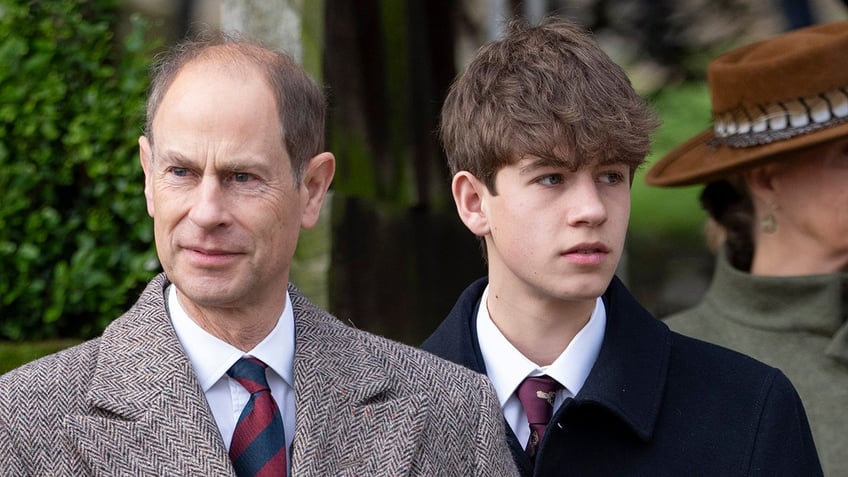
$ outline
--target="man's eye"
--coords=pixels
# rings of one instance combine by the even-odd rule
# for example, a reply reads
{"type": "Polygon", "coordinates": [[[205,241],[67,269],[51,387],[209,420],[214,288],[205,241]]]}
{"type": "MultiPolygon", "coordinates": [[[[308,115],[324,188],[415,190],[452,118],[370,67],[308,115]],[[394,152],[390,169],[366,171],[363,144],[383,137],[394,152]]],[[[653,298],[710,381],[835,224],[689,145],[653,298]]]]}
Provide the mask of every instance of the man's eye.
{"type": "Polygon", "coordinates": [[[251,178],[252,176],[248,173],[241,172],[237,172],[232,175],[235,182],[248,182],[251,178]]]}
{"type": "Polygon", "coordinates": [[[184,168],[175,167],[171,169],[171,173],[174,175],[178,177],[184,177],[188,175],[188,169],[184,168]]]}

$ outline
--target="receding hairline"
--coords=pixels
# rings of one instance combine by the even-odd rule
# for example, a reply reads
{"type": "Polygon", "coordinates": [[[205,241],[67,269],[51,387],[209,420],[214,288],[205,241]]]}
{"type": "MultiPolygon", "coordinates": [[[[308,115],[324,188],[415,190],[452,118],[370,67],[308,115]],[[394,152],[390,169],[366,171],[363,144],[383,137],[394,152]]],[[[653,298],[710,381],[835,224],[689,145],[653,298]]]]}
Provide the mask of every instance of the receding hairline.
{"type": "MultiPolygon", "coordinates": [[[[263,60],[271,60],[275,58],[276,53],[251,43],[247,43],[236,39],[231,43],[211,44],[200,49],[196,54],[177,66],[166,83],[162,84],[155,103],[148,106],[153,106],[152,111],[148,111],[151,129],[161,106],[176,80],[187,70],[204,66],[217,67],[224,71],[240,72],[242,67],[248,67],[259,73],[262,80],[269,88],[274,88],[263,65],[263,60]]],[[[149,130],[144,132],[152,139],[153,131],[149,130]]]]}
{"type": "Polygon", "coordinates": [[[213,44],[200,50],[197,55],[186,62],[183,67],[187,66],[198,61],[231,61],[237,64],[250,64],[260,69],[265,61],[273,61],[279,57],[279,54],[261,46],[238,40],[229,43],[213,44]]]}

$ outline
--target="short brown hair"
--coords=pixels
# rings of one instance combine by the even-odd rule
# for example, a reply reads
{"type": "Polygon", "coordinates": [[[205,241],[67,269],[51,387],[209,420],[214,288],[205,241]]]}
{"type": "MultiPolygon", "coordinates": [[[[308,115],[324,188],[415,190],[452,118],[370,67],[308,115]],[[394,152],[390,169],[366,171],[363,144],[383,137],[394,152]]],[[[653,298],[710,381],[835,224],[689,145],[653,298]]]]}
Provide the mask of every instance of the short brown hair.
{"type": "Polygon", "coordinates": [[[296,184],[300,183],[306,163],[313,157],[323,151],[326,102],[322,91],[312,78],[288,55],[262,47],[258,43],[217,31],[204,31],[178,44],[156,60],[151,72],[152,76],[146,107],[145,135],[153,145],[153,121],[158,108],[169,87],[183,67],[197,59],[212,59],[237,65],[242,64],[255,66],[265,73],[265,78],[274,94],[280,123],[281,139],[290,158],[296,184]]]}
{"type": "Polygon", "coordinates": [[[566,19],[551,17],[533,28],[518,18],[508,22],[505,37],[481,48],[464,72],[451,87],[441,113],[440,134],[452,174],[465,170],[477,177],[495,194],[494,181],[497,171],[526,155],[533,155],[575,169],[592,162],[629,164],[633,171],[643,163],[650,148],[649,134],[658,124],[653,112],[635,91],[623,70],[609,58],[585,29],[566,19]]]}

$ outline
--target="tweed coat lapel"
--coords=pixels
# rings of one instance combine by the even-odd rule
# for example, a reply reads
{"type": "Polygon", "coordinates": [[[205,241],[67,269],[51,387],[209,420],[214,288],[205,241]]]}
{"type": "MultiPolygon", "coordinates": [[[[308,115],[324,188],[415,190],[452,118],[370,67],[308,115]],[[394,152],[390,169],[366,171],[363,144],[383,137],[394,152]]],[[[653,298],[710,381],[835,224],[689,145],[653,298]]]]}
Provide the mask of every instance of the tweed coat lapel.
{"type": "Polygon", "coordinates": [[[169,282],[160,274],[148,286],[135,306],[106,329],[102,338],[95,371],[87,397],[90,413],[65,417],[64,425],[71,444],[95,475],[233,475],[232,466],[205,397],[177,338],[166,312],[164,291],[169,282]]]}
{"type": "Polygon", "coordinates": [[[425,437],[428,406],[423,397],[414,395],[398,395],[395,383],[386,364],[372,348],[366,334],[349,327],[313,305],[296,289],[290,286],[295,318],[296,340],[294,371],[296,399],[296,426],[292,452],[292,471],[300,475],[383,475],[389,472],[393,475],[405,475],[396,471],[410,470],[416,455],[417,441],[425,437]]]}

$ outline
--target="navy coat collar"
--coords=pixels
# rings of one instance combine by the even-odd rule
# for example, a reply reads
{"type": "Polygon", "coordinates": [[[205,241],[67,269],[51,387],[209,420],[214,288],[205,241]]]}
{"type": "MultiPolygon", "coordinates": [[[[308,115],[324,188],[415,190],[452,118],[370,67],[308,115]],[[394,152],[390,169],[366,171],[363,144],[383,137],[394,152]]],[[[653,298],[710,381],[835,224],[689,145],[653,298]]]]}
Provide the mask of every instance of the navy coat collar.
{"type": "MultiPolygon", "coordinates": [[[[669,363],[671,334],[666,326],[639,305],[618,278],[614,277],[602,298],[606,307],[607,319],[604,340],[598,358],[580,392],[574,399],[573,405],[591,404],[603,408],[622,421],[640,438],[646,441],[652,437],[662,403],[669,363]]],[[[481,373],[486,372],[476,333],[476,312],[482,292],[488,281],[485,277],[474,282],[462,293],[454,307],[432,336],[423,343],[422,348],[481,373]]]]}

